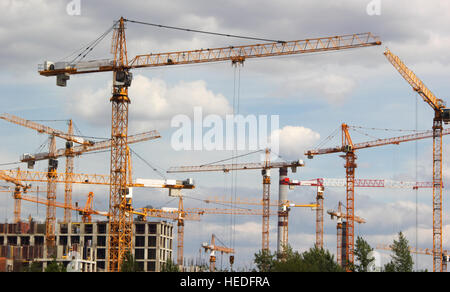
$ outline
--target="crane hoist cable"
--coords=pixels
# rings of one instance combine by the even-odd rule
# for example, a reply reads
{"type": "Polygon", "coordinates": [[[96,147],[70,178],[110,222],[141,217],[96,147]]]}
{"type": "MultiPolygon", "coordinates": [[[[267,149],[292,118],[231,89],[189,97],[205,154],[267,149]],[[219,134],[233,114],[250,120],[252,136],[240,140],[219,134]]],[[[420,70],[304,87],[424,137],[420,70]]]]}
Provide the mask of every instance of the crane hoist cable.
{"type": "MultiPolygon", "coordinates": [[[[237,62],[232,64],[234,68],[233,103],[233,115],[240,115],[240,96],[241,74],[241,67],[242,63],[237,62]]],[[[230,234],[231,232],[230,244],[231,248],[234,248],[235,244],[236,216],[232,211],[230,217],[231,221],[231,227],[230,234]]],[[[231,198],[232,202],[236,201],[237,195],[237,181],[238,179],[237,172],[232,172],[232,193],[231,198]]],[[[237,137],[233,137],[234,144],[233,153],[234,157],[232,161],[233,164],[237,164],[238,160],[237,141],[237,137]]],[[[232,204],[232,208],[235,208],[234,204],[232,204]]],[[[233,133],[234,136],[234,130],[233,133]]]]}
{"type": "Polygon", "coordinates": [[[76,54],[81,50],[82,50],[79,54],[70,61],[70,63],[77,63],[81,61],[104,39],[117,25],[119,21],[115,21],[113,25],[109,28],[102,34],[96,39],[88,44],[84,49],[85,50],[80,49],[74,52],[70,55],[64,58],[63,60],[68,58],[76,54]]]}
{"type": "Polygon", "coordinates": [[[165,175],[162,173],[155,167],[151,164],[145,159],[137,153],[130,147],[130,151],[135,155],[148,166],[157,174],[164,179],[166,179],[165,175]]]}
{"type": "Polygon", "coordinates": [[[234,158],[238,158],[246,156],[257,153],[266,151],[264,150],[255,150],[257,151],[253,151],[245,154],[229,157],[231,158],[228,158],[216,161],[209,163],[205,163],[207,164],[200,165],[201,167],[214,164],[221,162],[224,162],[229,160],[233,160],[234,158]]]}
{"type": "MultiPolygon", "coordinates": [[[[415,247],[417,251],[418,249],[418,190],[416,187],[415,192],[415,247]]],[[[421,98],[417,92],[412,92],[413,95],[415,95],[415,125],[416,131],[418,128],[418,119],[419,99],[421,98]]],[[[418,179],[418,140],[416,140],[415,143],[415,181],[419,180],[418,179]]],[[[418,253],[416,253],[415,258],[416,270],[418,270],[419,260],[418,253]]]]}
{"type": "Polygon", "coordinates": [[[324,147],[325,144],[330,141],[341,131],[341,127],[340,127],[336,129],[329,135],[315,146],[313,149],[320,149],[320,148],[324,147]]]}
{"type": "Polygon", "coordinates": [[[413,129],[415,130],[401,129],[396,129],[382,128],[366,127],[358,126],[348,125],[349,128],[353,128],[354,129],[356,128],[370,130],[386,131],[401,132],[422,132],[426,130],[421,130],[413,129]]]}
{"type": "Polygon", "coordinates": [[[255,40],[269,42],[273,42],[284,43],[287,41],[269,39],[256,37],[238,35],[221,33],[215,32],[206,31],[194,29],[184,28],[180,27],[170,26],[158,24],[146,22],[134,20],[125,19],[124,21],[132,23],[139,24],[156,27],[161,28],[176,30],[178,30],[188,32],[205,34],[226,37],[237,38],[251,40],[255,40]]]}

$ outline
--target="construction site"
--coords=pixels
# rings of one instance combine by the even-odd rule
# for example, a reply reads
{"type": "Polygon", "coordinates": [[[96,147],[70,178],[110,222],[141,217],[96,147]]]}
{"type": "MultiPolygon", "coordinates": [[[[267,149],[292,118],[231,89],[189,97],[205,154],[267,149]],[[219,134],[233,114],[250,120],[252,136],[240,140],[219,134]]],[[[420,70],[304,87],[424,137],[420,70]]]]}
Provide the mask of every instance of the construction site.
{"type": "MultiPolygon", "coordinates": [[[[163,272],[173,268],[179,272],[256,271],[254,258],[257,254],[272,253],[282,262],[290,248],[301,252],[313,248],[330,251],[336,264],[342,271],[353,272],[360,261],[356,248],[358,238],[368,239],[374,253],[372,271],[382,271],[398,233],[406,234],[415,271],[446,272],[449,258],[446,248],[449,216],[444,197],[447,161],[445,124],[450,123],[450,109],[445,102],[447,63],[436,65],[444,57],[432,52],[421,59],[406,47],[410,40],[405,36],[397,39],[376,19],[397,10],[397,4],[379,11],[373,1],[343,8],[342,17],[361,17],[360,24],[302,30],[278,30],[268,24],[250,25],[254,18],[227,19],[223,27],[210,19],[220,19],[216,14],[198,16],[195,21],[166,20],[143,13],[139,5],[121,13],[106,17],[96,10],[97,5],[86,1],[68,1],[54,6],[31,6],[26,9],[50,13],[63,10],[58,18],[33,33],[45,35],[45,44],[29,43],[23,48],[31,57],[21,57],[21,38],[7,52],[25,71],[23,84],[14,81],[22,68],[10,74],[1,85],[7,97],[0,113],[0,134],[4,143],[0,150],[0,252],[0,272],[45,271],[56,264],[71,272],[122,272],[131,261],[137,270],[145,272],[163,272]],[[71,39],[61,45],[60,39],[69,35],[71,39]],[[349,31],[369,28],[374,31],[349,31]]],[[[4,7],[20,20],[21,8],[12,2],[4,7]]],[[[311,4],[314,12],[331,9],[328,4],[311,4]]],[[[290,5],[281,4],[285,11],[290,5]]]]}

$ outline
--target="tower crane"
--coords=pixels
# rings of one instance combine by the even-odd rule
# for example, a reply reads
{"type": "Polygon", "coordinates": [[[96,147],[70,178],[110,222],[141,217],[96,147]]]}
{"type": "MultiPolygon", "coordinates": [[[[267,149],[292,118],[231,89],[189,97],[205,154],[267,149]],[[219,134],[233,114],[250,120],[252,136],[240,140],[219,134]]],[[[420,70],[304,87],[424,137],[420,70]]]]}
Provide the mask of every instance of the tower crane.
{"type": "MultiPolygon", "coordinates": [[[[66,156],[66,176],[67,176],[65,184],[65,204],[70,206],[72,201],[72,187],[71,178],[73,171],[74,157],[89,152],[107,149],[111,147],[111,140],[95,142],[78,137],[73,135],[73,124],[72,120],[69,120],[68,132],[66,133],[38,123],[10,114],[1,114],[0,118],[15,124],[36,130],[40,133],[44,133],[61,138],[66,140],[66,147],[61,149],[53,150],[53,152],[46,152],[34,154],[27,153],[22,155],[20,159],[21,162],[26,162],[29,168],[33,168],[36,161],[47,160],[57,167],[56,159],[63,156],[66,156]],[[75,142],[81,145],[75,146],[73,145],[74,141],[75,142]]],[[[128,137],[128,144],[160,138],[159,133],[155,130],[153,131],[145,132],[140,134],[134,135],[128,137]]],[[[64,222],[69,222],[71,219],[71,213],[69,209],[64,210],[64,222]]],[[[54,197],[51,193],[48,197],[54,197]]],[[[54,212],[50,212],[50,214],[54,214],[54,212]]]]}
{"type": "MultiPolygon", "coordinates": [[[[342,145],[330,148],[308,150],[304,153],[310,159],[317,155],[319,155],[344,152],[344,155],[342,156],[345,160],[346,178],[346,204],[348,220],[346,226],[346,250],[347,262],[352,265],[354,261],[354,222],[353,218],[355,206],[355,170],[357,166],[356,161],[357,157],[354,151],[361,149],[381,146],[393,144],[398,145],[400,143],[434,137],[433,131],[426,131],[408,135],[383,139],[379,139],[371,141],[358,143],[353,143],[349,131],[349,126],[344,123],[341,125],[342,139],[342,145]]],[[[442,135],[446,135],[450,133],[447,128],[446,130],[442,131],[442,135]]]]}
{"type": "MultiPolygon", "coordinates": [[[[287,169],[291,168],[293,172],[296,172],[297,167],[303,167],[304,165],[303,161],[299,160],[291,162],[270,162],[270,149],[265,149],[265,161],[258,163],[225,164],[219,165],[184,166],[169,168],[168,173],[192,172],[215,171],[221,171],[225,172],[241,170],[250,170],[261,169],[263,178],[263,194],[262,198],[263,204],[262,229],[262,250],[269,250],[269,222],[270,216],[269,212],[270,200],[270,185],[271,181],[270,176],[270,169],[276,168],[280,169],[280,178],[282,174],[287,174],[287,169]]],[[[280,204],[279,216],[285,216],[286,212],[280,204]]],[[[285,228],[285,225],[279,223],[279,228],[285,228]]]]}
{"type": "MultiPolygon", "coordinates": [[[[327,212],[331,217],[331,219],[337,218],[337,253],[336,251],[337,259],[337,263],[343,267],[347,267],[346,259],[348,258],[346,255],[347,249],[345,248],[346,244],[344,244],[348,238],[342,233],[348,230],[344,227],[347,226],[349,220],[348,216],[342,212],[342,204],[343,203],[339,202],[338,207],[338,211],[328,210],[327,212]],[[345,242],[342,241],[345,239],[345,242]],[[341,247],[344,246],[344,249],[341,247]]],[[[363,219],[357,216],[353,216],[353,221],[362,224],[367,222],[363,219]]]]}
{"type": "MultiPolygon", "coordinates": [[[[128,95],[128,89],[131,85],[132,79],[131,69],[139,68],[224,61],[237,62],[241,63],[250,58],[299,54],[357,48],[381,45],[381,41],[370,33],[347,35],[287,42],[277,42],[262,44],[211,49],[154,54],[137,55],[129,61],[125,33],[125,22],[132,22],[139,23],[122,17],[112,26],[113,34],[111,51],[114,55],[114,59],[71,62],[55,62],[46,61],[37,69],[42,76],[55,76],[57,86],[65,86],[71,75],[101,72],[113,72],[113,93],[110,100],[112,104],[111,138],[113,142],[111,146],[111,162],[110,173],[111,177],[110,196],[110,213],[114,215],[110,216],[110,236],[108,236],[109,251],[108,258],[108,271],[119,271],[121,261],[126,251],[131,249],[132,223],[125,214],[126,210],[121,207],[126,205],[125,193],[127,185],[126,174],[126,154],[128,130],[128,109],[131,101],[128,95]]],[[[79,55],[84,57],[93,47],[89,47],[79,55]]]]}
{"type": "MultiPolygon", "coordinates": [[[[65,133],[61,131],[53,129],[49,127],[41,125],[35,122],[23,119],[19,117],[9,114],[2,114],[0,118],[13,123],[33,129],[41,133],[45,133],[49,135],[49,155],[50,157],[48,161],[47,199],[50,203],[56,200],[56,186],[53,173],[57,171],[58,161],[53,157],[56,150],[56,142],[55,137],[61,138],[73,143],[73,142],[84,145],[93,145],[92,141],[85,140],[81,138],[74,137],[70,132],[74,132],[70,122],[69,127],[69,133],[65,133]]],[[[55,232],[54,228],[56,220],[56,210],[53,204],[49,204],[47,207],[46,223],[47,245],[49,256],[52,256],[55,251],[55,232]]],[[[69,154],[67,157],[66,166],[69,171],[73,163],[73,157],[69,154]]],[[[71,188],[66,184],[66,190],[71,192],[71,188]]]]}
{"type": "Polygon", "coordinates": [[[0,172],[0,180],[3,180],[10,183],[14,184],[15,186],[13,194],[15,200],[14,201],[14,223],[16,223],[20,222],[21,205],[18,197],[20,196],[22,192],[27,192],[28,189],[31,188],[31,185],[24,184],[23,182],[14,177],[8,175],[4,173],[0,172]]]}
{"type": "Polygon", "coordinates": [[[434,111],[433,128],[432,126],[433,136],[433,251],[434,255],[433,264],[433,271],[442,271],[442,186],[442,149],[443,123],[448,124],[450,121],[450,108],[446,108],[444,101],[436,97],[414,73],[403,63],[399,57],[395,55],[387,48],[384,53],[388,60],[396,69],[401,75],[434,111]]]}
{"type": "MultiPolygon", "coordinates": [[[[426,248],[424,249],[417,249],[414,247],[409,247],[409,251],[412,253],[416,254],[429,255],[433,256],[434,254],[433,249],[426,248]]],[[[450,261],[450,255],[448,251],[443,249],[442,254],[443,272],[447,272],[447,266],[450,261]]],[[[377,244],[376,249],[383,250],[391,251],[392,247],[389,245],[378,245],[377,244]]]]}
{"type": "MultiPolygon", "coordinates": [[[[211,251],[210,252],[210,272],[214,272],[215,270],[216,256],[216,252],[218,252],[227,254],[235,254],[234,249],[223,246],[219,246],[215,244],[215,236],[213,233],[212,236],[210,244],[206,243],[206,242],[202,244],[202,248],[204,248],[205,252],[211,251]]],[[[232,268],[232,266],[234,262],[234,256],[230,255],[230,264],[232,268]]]]}

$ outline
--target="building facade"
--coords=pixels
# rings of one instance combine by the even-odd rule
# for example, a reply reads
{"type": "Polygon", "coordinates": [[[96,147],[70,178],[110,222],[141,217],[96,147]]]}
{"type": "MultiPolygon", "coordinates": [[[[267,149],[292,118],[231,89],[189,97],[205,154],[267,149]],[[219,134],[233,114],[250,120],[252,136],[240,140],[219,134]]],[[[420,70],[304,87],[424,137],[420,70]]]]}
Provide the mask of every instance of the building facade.
{"type": "MultiPolygon", "coordinates": [[[[100,221],[89,223],[74,222],[68,223],[58,223],[55,230],[56,240],[56,259],[61,260],[66,259],[71,251],[77,251],[80,255],[82,260],[95,262],[95,271],[106,271],[107,243],[107,237],[109,229],[108,221],[100,221]]],[[[45,224],[32,222],[27,223],[7,224],[0,224],[0,257],[10,260],[5,262],[10,262],[14,260],[15,265],[24,264],[31,262],[41,262],[44,270],[48,262],[52,260],[47,257],[45,231],[45,224]]],[[[142,271],[151,272],[160,271],[164,263],[173,259],[173,224],[165,221],[153,222],[135,221],[133,229],[133,254],[137,263],[142,271]]],[[[17,270],[19,267],[10,267],[5,270],[17,270]]]]}

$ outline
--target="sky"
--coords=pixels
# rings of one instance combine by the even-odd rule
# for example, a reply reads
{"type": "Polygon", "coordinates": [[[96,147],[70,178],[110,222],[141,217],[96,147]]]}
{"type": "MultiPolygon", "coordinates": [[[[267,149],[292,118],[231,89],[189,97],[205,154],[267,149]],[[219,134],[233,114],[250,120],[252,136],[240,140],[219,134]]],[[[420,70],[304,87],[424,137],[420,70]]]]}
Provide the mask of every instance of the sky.
{"type": "MultiPolygon", "coordinates": [[[[331,52],[247,60],[241,68],[225,62],[141,69],[133,70],[134,80],[130,88],[129,135],[156,129],[163,138],[134,145],[133,178],[195,178],[196,189],[185,192],[185,208],[224,208],[201,201],[212,196],[260,199],[262,191],[260,171],[241,171],[237,174],[207,173],[166,174],[166,170],[173,166],[204,164],[252,152],[251,150],[176,150],[172,140],[178,128],[171,123],[175,117],[185,116],[194,121],[194,107],[202,108],[203,117],[215,115],[223,119],[232,112],[248,116],[278,116],[280,141],[279,156],[288,161],[303,159],[306,165],[288,176],[293,179],[340,178],[345,177],[344,160],[337,154],[322,155],[310,160],[303,156],[304,151],[320,145],[327,147],[340,146],[340,131],[332,139],[326,139],[344,123],[362,128],[352,132],[353,143],[402,135],[414,130],[431,130],[433,113],[382,54],[386,46],[423,80],[434,94],[445,101],[449,90],[450,36],[446,28],[450,26],[449,1],[397,0],[249,1],[245,0],[213,1],[126,1],[97,1],[3,0],[0,4],[4,16],[0,19],[1,63],[0,80],[2,111],[42,123],[61,130],[67,130],[67,119],[73,119],[79,134],[104,139],[110,138],[111,116],[111,73],[85,74],[71,77],[66,87],[56,87],[54,78],[40,76],[36,70],[43,61],[69,60],[72,54],[100,36],[121,16],[131,20],[229,34],[286,41],[347,34],[371,32],[382,40],[382,46],[331,52]]],[[[391,243],[402,230],[413,247],[432,248],[432,192],[429,188],[418,191],[393,189],[356,189],[356,213],[368,222],[356,227],[355,234],[364,238],[373,246],[391,243]]],[[[261,217],[255,216],[206,215],[198,222],[187,222],[185,229],[185,258],[193,260],[199,258],[200,243],[209,241],[213,232],[224,244],[236,248],[235,261],[238,269],[253,268],[252,259],[261,246],[261,217]]],[[[430,181],[432,174],[432,140],[427,140],[360,150],[357,154],[356,177],[361,178],[430,181]]],[[[127,23],[126,37],[129,58],[141,54],[254,44],[253,40],[199,34],[127,23]]],[[[16,163],[22,153],[35,153],[46,149],[48,137],[2,120],[0,124],[0,165],[4,169],[27,166],[16,163]]],[[[313,246],[315,238],[315,213],[306,208],[293,208],[290,214],[289,243],[295,250],[304,251],[313,246]]],[[[77,173],[109,174],[109,152],[79,156],[74,163],[77,173]]],[[[134,192],[134,206],[176,207],[178,203],[163,190],[139,189],[134,192]]],[[[100,210],[108,209],[108,189],[74,185],[74,201],[84,204],[87,192],[94,191],[94,207],[100,210]]],[[[333,254],[336,250],[336,221],[324,216],[324,244],[333,254]]],[[[345,202],[345,189],[328,187],[325,191],[325,210],[336,209],[339,201],[345,202]]],[[[306,187],[291,190],[288,197],[292,202],[303,204],[315,201],[315,189],[306,187]]],[[[85,58],[89,60],[110,58],[110,34],[85,58]]],[[[13,217],[13,200],[8,192],[1,198],[0,218],[11,222],[13,217]]],[[[22,216],[45,220],[45,207],[24,202],[22,216]]],[[[443,194],[444,250],[450,243],[447,235],[450,230],[446,188],[443,194]]],[[[448,138],[444,137],[443,185],[449,180],[448,138]]],[[[433,269],[431,256],[414,257],[419,269],[433,269]]],[[[270,222],[270,249],[276,250],[276,219],[273,215],[270,222]]],[[[278,200],[278,172],[272,171],[271,200],[278,200]]],[[[260,155],[252,154],[234,160],[239,163],[260,161],[260,155]]],[[[63,186],[58,188],[57,201],[63,201],[63,186]]],[[[34,170],[44,170],[47,162],[38,162],[34,170]]],[[[380,251],[384,263],[389,260],[389,252],[380,251]]],[[[64,159],[60,159],[59,171],[64,171],[64,159]]],[[[57,141],[59,147],[64,147],[64,141],[57,141]]]]}

